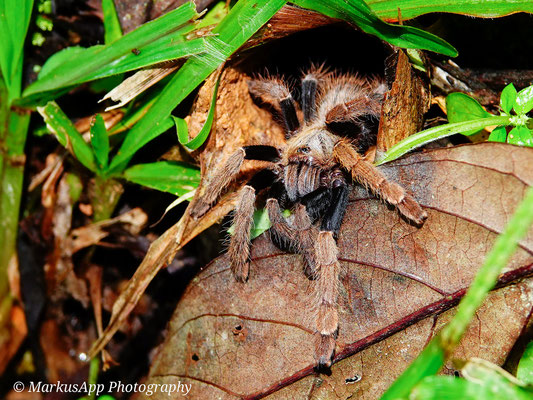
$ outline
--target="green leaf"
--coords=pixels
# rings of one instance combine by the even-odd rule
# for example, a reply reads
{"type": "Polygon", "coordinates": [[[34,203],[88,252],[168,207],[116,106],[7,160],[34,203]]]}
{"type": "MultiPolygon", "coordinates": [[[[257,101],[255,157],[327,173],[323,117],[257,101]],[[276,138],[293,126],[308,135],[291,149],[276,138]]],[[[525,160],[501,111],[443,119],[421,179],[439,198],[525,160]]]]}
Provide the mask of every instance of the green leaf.
{"type": "Polygon", "coordinates": [[[211,130],[214,114],[219,84],[221,75],[219,75],[214,87],[209,111],[205,122],[202,128],[195,138],[189,140],[188,129],[186,122],[183,119],[172,116],[176,126],[177,134],[179,143],[191,150],[195,150],[204,144],[211,130]]]}
{"type": "MultiPolygon", "coordinates": [[[[475,119],[491,117],[492,115],[485,110],[482,107],[477,100],[463,93],[457,92],[449,94],[446,98],[446,102],[448,121],[452,123],[475,120],[475,119]]],[[[480,132],[480,130],[470,130],[471,131],[460,132],[465,135],[471,135],[480,132]]]]}
{"type": "Polygon", "coordinates": [[[123,177],[131,182],[157,190],[171,193],[177,196],[181,196],[197,187],[200,181],[200,172],[196,167],[183,163],[167,161],[160,161],[155,163],[143,164],[139,164],[126,169],[123,173],[123,177]]]}
{"type": "MultiPolygon", "coordinates": [[[[266,231],[271,228],[271,223],[266,208],[254,210],[253,218],[253,222],[252,227],[250,231],[250,240],[252,240],[259,236],[266,231]]],[[[284,210],[282,214],[286,218],[290,216],[291,214],[290,210],[284,210]]],[[[234,229],[233,224],[228,230],[229,235],[233,235],[234,229]]]]}
{"type": "Polygon", "coordinates": [[[368,5],[381,19],[397,21],[400,9],[402,19],[406,20],[429,13],[440,12],[452,13],[472,16],[477,17],[491,18],[500,17],[519,12],[526,12],[533,13],[533,3],[529,0],[481,0],[477,1],[467,0],[434,0],[430,1],[422,0],[367,0],[368,5]]]}
{"type": "Polygon", "coordinates": [[[109,139],[104,120],[98,113],[93,120],[90,127],[91,142],[95,156],[97,165],[99,170],[103,170],[107,167],[109,150],[109,139]]]}
{"type": "Polygon", "coordinates": [[[51,58],[52,68],[45,64],[38,80],[28,87],[24,93],[24,97],[37,93],[54,90],[137,68],[159,62],[170,58],[177,58],[203,51],[203,39],[196,39],[185,43],[185,37],[195,26],[189,22],[198,16],[193,3],[189,2],[151,22],[146,23],[109,45],[92,47],[87,49],[69,50],[68,54],[59,53],[51,58]],[[140,51],[139,55],[135,54],[136,50],[140,51]]]}
{"type": "Polygon", "coordinates": [[[16,98],[20,97],[22,78],[23,50],[25,39],[29,25],[33,7],[33,0],[0,0],[0,71],[8,90],[8,94],[9,102],[16,98]]]}
{"type": "Polygon", "coordinates": [[[504,143],[507,141],[507,132],[505,127],[504,126],[500,126],[498,127],[497,127],[491,132],[487,141],[504,143]]]}
{"type": "Polygon", "coordinates": [[[517,372],[517,378],[523,383],[533,385],[533,341],[529,342],[519,362],[517,372]]]}
{"type": "Polygon", "coordinates": [[[517,92],[513,84],[511,83],[504,88],[501,93],[500,100],[500,105],[503,111],[508,114],[510,113],[515,103],[517,95],[517,92]]]}
{"type": "Polygon", "coordinates": [[[487,388],[475,383],[462,379],[451,376],[428,376],[422,380],[419,384],[414,387],[409,397],[410,400],[433,400],[437,399],[442,400],[478,400],[482,398],[488,400],[493,398],[489,396],[487,388]]]}
{"type": "Polygon", "coordinates": [[[347,21],[355,24],[365,32],[376,36],[396,46],[403,48],[412,48],[432,51],[453,57],[457,56],[457,50],[447,42],[440,38],[423,30],[408,26],[388,24],[377,17],[363,0],[330,0],[326,1],[304,0],[293,0],[292,2],[301,7],[317,11],[330,17],[347,21]]]}
{"type": "Polygon", "coordinates": [[[77,160],[81,162],[85,167],[94,172],[97,170],[94,153],[89,145],[88,145],[67,116],[63,112],[55,102],[49,102],[46,106],[36,108],[41,115],[50,131],[55,134],[59,142],[70,151],[73,153],[77,160]]]}
{"type": "Polygon", "coordinates": [[[113,0],[102,0],[102,10],[104,18],[105,40],[105,44],[110,44],[122,37],[122,31],[119,20],[113,0]]]}
{"type": "Polygon", "coordinates": [[[486,400],[498,400],[505,399],[522,400],[531,399],[532,394],[526,390],[501,378],[495,379],[491,382],[486,380],[494,378],[494,374],[487,374],[481,382],[475,382],[464,379],[447,376],[430,376],[423,379],[413,390],[409,396],[409,400],[477,400],[481,399],[486,400]]]}
{"type": "Polygon", "coordinates": [[[202,18],[196,28],[202,28],[219,23],[223,18],[227,15],[229,8],[226,1],[219,1],[216,5],[212,7],[206,15],[202,18]]]}
{"type": "Polygon", "coordinates": [[[515,100],[514,109],[517,114],[525,114],[529,112],[533,107],[533,86],[530,86],[518,92],[515,100]]]}
{"type": "Polygon", "coordinates": [[[123,167],[140,147],[147,133],[151,131],[158,122],[167,119],[174,108],[184,99],[231,55],[240,47],[270,19],[286,2],[285,0],[239,0],[230,12],[213,31],[215,36],[205,38],[208,51],[186,61],[184,65],[176,72],[170,81],[165,87],[149,111],[131,130],[122,145],[117,155],[111,163],[110,170],[115,171],[123,167]]]}
{"type": "Polygon", "coordinates": [[[477,130],[490,126],[501,125],[506,125],[510,124],[510,116],[491,116],[491,117],[462,122],[441,125],[422,131],[410,136],[398,143],[381,156],[376,158],[376,164],[380,165],[398,158],[410,151],[431,142],[454,134],[477,130]]]}
{"type": "Polygon", "coordinates": [[[130,140],[129,144],[133,147],[125,147],[124,143],[128,141],[129,136],[131,135],[131,130],[128,134],[117,154],[113,159],[110,166],[106,172],[112,174],[118,173],[126,168],[128,162],[117,162],[117,160],[124,160],[124,154],[128,154],[127,161],[136,153],[136,151],[152,140],[164,133],[174,125],[174,123],[171,117],[167,117],[162,121],[158,121],[152,129],[140,136],[138,142],[132,143],[130,140]]]}
{"type": "Polygon", "coordinates": [[[510,131],[507,137],[507,142],[511,144],[530,147],[533,147],[533,139],[530,131],[527,127],[523,126],[517,126],[510,131]]]}

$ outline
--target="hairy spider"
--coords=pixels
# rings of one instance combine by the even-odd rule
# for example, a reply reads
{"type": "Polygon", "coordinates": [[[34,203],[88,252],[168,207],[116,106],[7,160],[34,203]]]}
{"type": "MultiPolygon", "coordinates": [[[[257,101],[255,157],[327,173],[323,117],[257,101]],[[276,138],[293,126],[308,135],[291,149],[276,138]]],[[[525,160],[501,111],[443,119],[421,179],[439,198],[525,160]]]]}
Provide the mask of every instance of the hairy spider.
{"type": "Polygon", "coordinates": [[[380,171],[362,155],[375,142],[385,85],[377,79],[365,80],[353,75],[330,72],[321,67],[313,67],[303,78],[301,86],[301,113],[303,121],[299,120],[299,109],[286,83],[278,78],[267,77],[249,81],[249,90],[252,95],[275,108],[282,118],[286,131],[286,143],[281,149],[270,146],[245,146],[230,156],[227,162],[215,171],[204,197],[198,200],[191,213],[194,218],[204,214],[238,173],[244,160],[270,161],[270,166],[256,174],[241,190],[233,219],[234,231],[228,250],[232,271],[237,281],[244,282],[248,279],[250,247],[249,238],[257,191],[270,187],[267,205],[273,241],[280,247],[289,248],[303,256],[305,273],[313,282],[316,293],[315,316],[316,358],[319,368],[331,366],[338,326],[337,302],[339,265],[336,238],[342,223],[352,182],[358,182],[395,207],[406,218],[420,226],[428,216],[415,200],[398,184],[388,181],[380,171]],[[292,207],[294,212],[290,222],[284,218],[279,203],[284,207],[292,207]]]}

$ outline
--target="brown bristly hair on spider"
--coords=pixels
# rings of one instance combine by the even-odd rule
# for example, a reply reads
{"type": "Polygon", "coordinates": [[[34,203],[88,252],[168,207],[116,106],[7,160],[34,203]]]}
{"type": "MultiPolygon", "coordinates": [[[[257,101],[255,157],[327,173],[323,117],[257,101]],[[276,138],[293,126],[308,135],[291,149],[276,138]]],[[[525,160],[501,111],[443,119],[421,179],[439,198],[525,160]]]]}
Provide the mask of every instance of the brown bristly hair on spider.
{"type": "Polygon", "coordinates": [[[204,214],[236,176],[245,160],[257,160],[269,162],[268,167],[255,175],[241,190],[233,218],[234,233],[230,241],[228,252],[232,271],[237,281],[246,283],[250,272],[250,233],[257,192],[268,190],[266,206],[272,226],[270,230],[272,241],[280,247],[302,255],[304,262],[304,272],[310,280],[315,293],[313,304],[316,360],[318,369],[329,368],[333,358],[339,326],[337,309],[339,262],[336,240],[341,227],[351,186],[360,183],[384,201],[396,207],[400,214],[417,225],[422,225],[428,216],[413,197],[397,184],[388,180],[363,154],[375,143],[382,101],[387,87],[377,78],[364,79],[354,74],[346,74],[328,70],[323,64],[313,66],[302,74],[300,105],[293,98],[289,84],[282,78],[268,75],[249,81],[249,90],[251,95],[270,105],[281,114],[286,133],[286,143],[280,148],[267,145],[245,146],[236,151],[226,162],[215,171],[204,196],[192,205],[191,215],[197,218],[204,214]],[[282,214],[281,208],[293,208],[293,215],[289,221],[282,214]]]}

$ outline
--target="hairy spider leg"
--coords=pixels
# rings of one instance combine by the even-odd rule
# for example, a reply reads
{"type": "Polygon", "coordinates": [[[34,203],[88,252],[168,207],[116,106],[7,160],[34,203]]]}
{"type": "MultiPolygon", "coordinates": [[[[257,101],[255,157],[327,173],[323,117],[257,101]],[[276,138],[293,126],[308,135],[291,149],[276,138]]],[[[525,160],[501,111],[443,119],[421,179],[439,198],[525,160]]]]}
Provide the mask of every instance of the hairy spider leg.
{"type": "Polygon", "coordinates": [[[316,318],[315,349],[318,362],[318,368],[328,368],[331,364],[335,348],[335,341],[338,331],[338,315],[337,308],[338,286],[338,277],[340,270],[336,239],[342,223],[348,202],[349,188],[345,182],[336,181],[337,186],[332,189],[332,200],[324,214],[315,247],[315,260],[319,275],[316,285],[316,318]]]}
{"type": "Polygon", "coordinates": [[[255,146],[246,146],[238,149],[218,168],[214,172],[205,189],[194,205],[191,211],[191,216],[195,218],[199,218],[207,212],[225,189],[235,178],[239,172],[244,160],[253,160],[275,162],[279,161],[280,157],[279,150],[272,146],[259,145],[255,146]]]}
{"type": "Polygon", "coordinates": [[[302,81],[302,92],[301,101],[304,118],[304,122],[310,122],[316,115],[316,97],[318,85],[318,81],[315,75],[311,74],[307,74],[302,81]]]}
{"type": "Polygon", "coordinates": [[[301,254],[304,259],[304,272],[309,279],[316,279],[318,275],[316,267],[314,246],[318,235],[318,230],[309,216],[304,205],[299,203],[295,205],[292,227],[283,216],[278,201],[274,198],[269,198],[267,202],[267,209],[270,221],[272,226],[270,230],[272,240],[280,249],[301,254]]]}
{"type": "Polygon", "coordinates": [[[233,234],[230,240],[228,251],[231,269],[237,282],[246,282],[249,276],[250,266],[250,232],[253,221],[253,215],[255,208],[256,193],[272,184],[276,178],[274,172],[269,169],[265,169],[256,173],[240,191],[238,201],[234,212],[234,216],[232,224],[234,228],[233,234]]]}
{"type": "Polygon", "coordinates": [[[291,94],[288,86],[281,80],[277,78],[262,78],[249,82],[248,86],[250,91],[254,96],[258,97],[263,101],[279,109],[286,129],[286,137],[289,138],[299,129],[300,125],[297,114],[297,110],[295,101],[291,94]]]}
{"type": "Polygon", "coordinates": [[[393,182],[387,180],[385,176],[371,163],[364,159],[353,147],[349,142],[342,140],[335,145],[334,152],[334,156],[344,169],[350,172],[354,180],[360,183],[387,202],[396,207],[401,214],[418,225],[421,225],[427,217],[427,213],[423,210],[414,198],[407,193],[401,186],[393,182]]]}

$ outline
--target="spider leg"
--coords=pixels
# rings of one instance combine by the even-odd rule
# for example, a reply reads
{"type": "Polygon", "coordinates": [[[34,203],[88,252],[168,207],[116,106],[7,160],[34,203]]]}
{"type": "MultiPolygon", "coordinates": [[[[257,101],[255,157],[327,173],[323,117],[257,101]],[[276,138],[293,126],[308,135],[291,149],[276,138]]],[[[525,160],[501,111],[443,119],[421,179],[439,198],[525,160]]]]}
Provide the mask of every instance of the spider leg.
{"type": "Polygon", "coordinates": [[[301,99],[302,105],[302,109],[304,116],[304,120],[307,122],[311,121],[316,115],[316,99],[318,84],[318,79],[314,74],[310,73],[303,78],[302,83],[302,94],[301,99]]]}
{"type": "Polygon", "coordinates": [[[256,195],[255,189],[249,185],[245,185],[241,190],[238,202],[235,210],[233,222],[234,231],[230,241],[228,252],[230,260],[231,269],[236,280],[240,282],[246,282],[248,278],[249,274],[250,241],[249,237],[253,219],[254,207],[256,195]]]}
{"type": "Polygon", "coordinates": [[[422,225],[427,217],[427,213],[423,210],[413,197],[406,193],[404,189],[396,183],[388,181],[385,177],[374,165],[367,161],[346,141],[341,141],[336,144],[333,153],[335,159],[347,170],[351,172],[352,178],[369,188],[373,193],[379,196],[389,203],[397,208],[401,214],[418,225],[422,225]]]}
{"type": "Polygon", "coordinates": [[[320,89],[332,74],[328,70],[323,64],[319,65],[314,64],[305,74],[302,80],[302,88],[301,103],[305,122],[309,122],[317,115],[317,99],[320,89]]]}
{"type": "Polygon", "coordinates": [[[282,214],[277,200],[272,198],[267,201],[267,208],[272,227],[271,228],[271,234],[275,236],[275,241],[283,248],[287,248],[302,255],[304,259],[304,272],[309,279],[316,279],[317,273],[314,250],[314,246],[318,233],[318,229],[313,225],[304,205],[297,204],[294,211],[293,228],[286,220],[282,214]]]}
{"type": "Polygon", "coordinates": [[[238,202],[234,212],[233,224],[234,230],[228,250],[230,261],[231,269],[237,281],[242,282],[246,282],[249,276],[250,256],[250,231],[253,221],[253,215],[255,208],[256,192],[269,186],[275,178],[275,174],[270,170],[266,169],[260,171],[254,175],[250,181],[241,189],[238,202]]]}
{"type": "Polygon", "coordinates": [[[211,178],[205,188],[203,195],[199,197],[196,203],[191,210],[191,216],[198,218],[206,213],[227,187],[235,178],[239,172],[244,160],[255,160],[275,162],[279,160],[280,155],[278,149],[274,147],[261,145],[262,146],[246,146],[241,148],[236,151],[227,159],[225,163],[215,170],[211,178]]]}
{"type": "Polygon", "coordinates": [[[335,350],[335,341],[338,330],[338,315],[337,308],[338,286],[338,276],[340,268],[338,260],[338,250],[335,238],[340,229],[348,201],[349,186],[342,182],[338,182],[339,186],[332,188],[332,200],[322,219],[321,226],[315,246],[315,260],[320,273],[316,287],[316,316],[315,325],[316,331],[315,335],[316,341],[315,345],[316,357],[319,368],[329,367],[335,350]]]}
{"type": "Polygon", "coordinates": [[[300,125],[297,115],[296,108],[296,104],[287,85],[282,80],[275,78],[263,78],[250,81],[248,85],[250,93],[259,98],[266,103],[271,105],[280,110],[285,126],[287,132],[286,135],[288,137],[292,136],[298,129],[300,125]]]}

